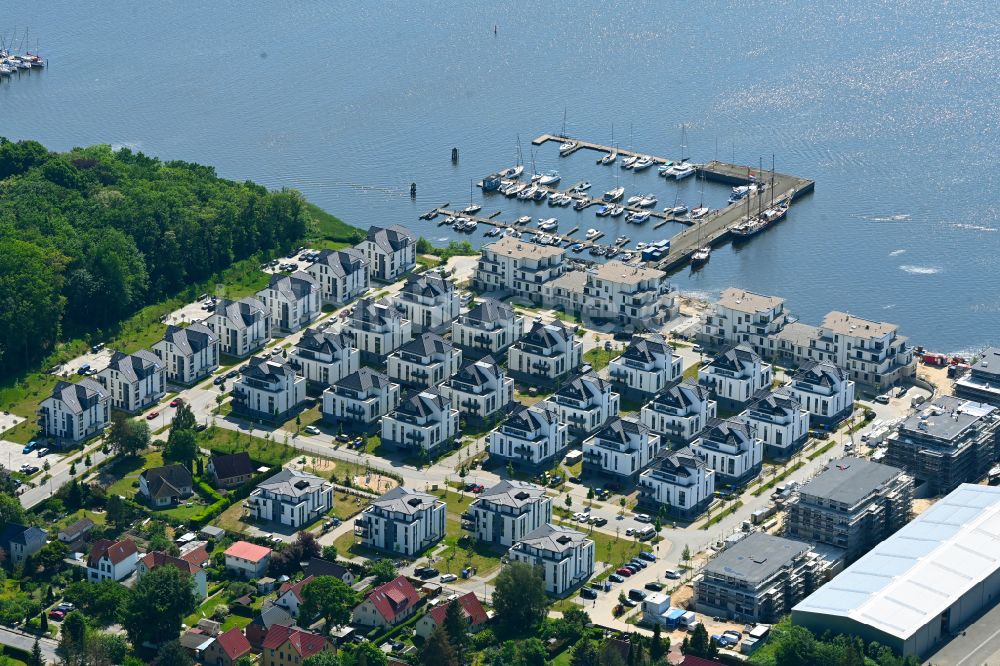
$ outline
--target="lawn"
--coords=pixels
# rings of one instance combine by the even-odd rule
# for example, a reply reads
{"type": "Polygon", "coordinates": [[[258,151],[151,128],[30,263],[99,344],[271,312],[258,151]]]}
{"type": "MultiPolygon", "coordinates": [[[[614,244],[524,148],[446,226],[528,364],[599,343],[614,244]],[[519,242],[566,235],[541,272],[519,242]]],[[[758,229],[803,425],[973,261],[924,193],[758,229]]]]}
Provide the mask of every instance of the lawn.
{"type": "Polygon", "coordinates": [[[312,226],[310,238],[322,239],[354,245],[364,239],[365,234],[363,230],[353,227],[314,204],[306,202],[304,207],[312,219],[312,226]]]}
{"type": "MultiPolygon", "coordinates": [[[[216,606],[221,604],[230,605],[232,599],[224,587],[218,592],[208,597],[192,614],[185,618],[184,623],[189,627],[194,627],[201,618],[211,618],[216,606]]],[[[244,616],[231,613],[226,618],[222,626],[222,630],[226,631],[234,627],[242,628],[248,625],[252,621],[251,617],[244,616]]]]}
{"type": "Polygon", "coordinates": [[[460,574],[461,569],[471,567],[477,569],[477,575],[485,575],[499,567],[503,551],[489,547],[474,540],[471,535],[461,528],[461,515],[474,500],[474,496],[465,495],[455,491],[433,491],[432,493],[443,499],[447,505],[446,532],[442,542],[448,546],[438,557],[439,568],[448,573],[460,574]]]}
{"type": "Polygon", "coordinates": [[[683,375],[683,379],[696,383],[698,380],[698,376],[699,364],[693,364],[684,370],[683,375]]]}
{"type": "Polygon", "coordinates": [[[602,347],[596,347],[583,354],[583,359],[585,363],[589,363],[595,371],[601,370],[609,365],[610,361],[622,354],[619,350],[606,350],[602,347]]]}
{"type": "Polygon", "coordinates": [[[296,454],[296,450],[291,447],[272,440],[267,440],[237,431],[233,431],[215,426],[211,426],[198,434],[198,443],[202,448],[206,448],[216,453],[228,454],[237,452],[246,451],[252,460],[265,465],[274,466],[282,464],[293,458],[296,454]]]}
{"type": "Polygon", "coordinates": [[[137,492],[138,478],[142,471],[149,468],[163,465],[162,452],[155,450],[147,450],[143,455],[136,457],[119,458],[101,470],[101,477],[111,477],[115,479],[107,488],[108,494],[120,495],[129,499],[137,492]]]}

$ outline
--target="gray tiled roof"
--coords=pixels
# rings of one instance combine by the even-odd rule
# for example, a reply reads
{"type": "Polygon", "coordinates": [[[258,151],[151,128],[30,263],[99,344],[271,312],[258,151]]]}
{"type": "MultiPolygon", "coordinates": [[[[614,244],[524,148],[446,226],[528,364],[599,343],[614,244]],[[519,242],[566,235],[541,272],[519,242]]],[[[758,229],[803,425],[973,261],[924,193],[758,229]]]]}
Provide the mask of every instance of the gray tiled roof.
{"type": "Polygon", "coordinates": [[[709,392],[706,387],[686,381],[677,381],[668,385],[653,398],[653,402],[667,406],[682,409],[686,409],[696,402],[703,402],[709,398],[709,392]]]}
{"type": "Polygon", "coordinates": [[[738,372],[749,366],[752,366],[755,362],[759,362],[760,358],[749,345],[741,344],[730,348],[722,352],[709,363],[710,366],[734,371],[738,372]]]}
{"type": "Polygon", "coordinates": [[[108,367],[119,372],[126,379],[133,382],[148,377],[157,371],[163,369],[163,364],[161,360],[148,350],[143,349],[129,355],[119,351],[114,352],[108,367]]]}
{"type": "Polygon", "coordinates": [[[433,507],[442,501],[436,496],[402,486],[398,486],[372,501],[372,505],[384,510],[410,514],[433,507]]]}
{"type": "Polygon", "coordinates": [[[547,523],[523,536],[516,544],[515,548],[521,544],[558,553],[569,550],[586,541],[587,536],[573,529],[547,523]]]}
{"type": "Polygon", "coordinates": [[[245,330],[267,316],[264,306],[257,298],[247,297],[236,301],[223,299],[216,305],[216,314],[225,317],[232,328],[239,330],[245,330]]]}
{"type": "Polygon", "coordinates": [[[792,381],[803,381],[810,384],[831,387],[844,381],[845,377],[844,373],[840,368],[833,364],[828,362],[811,362],[801,366],[792,377],[792,381]]]}
{"type": "Polygon", "coordinates": [[[411,231],[400,225],[393,225],[387,228],[382,228],[375,226],[370,227],[367,234],[367,240],[373,242],[382,250],[387,253],[391,253],[406,247],[411,244],[415,243],[416,239],[411,231]]]}
{"type": "Polygon", "coordinates": [[[108,398],[109,394],[106,388],[95,380],[87,378],[75,384],[59,380],[53,390],[52,397],[63,402],[69,411],[76,413],[82,413],[86,409],[108,398]]]}
{"type": "Polygon", "coordinates": [[[502,371],[490,355],[488,355],[477,361],[471,362],[463,367],[446,382],[450,385],[454,382],[476,386],[482,386],[498,379],[502,371]]]}
{"type": "Polygon", "coordinates": [[[406,281],[402,289],[402,294],[409,294],[426,297],[434,298],[454,292],[455,288],[453,284],[439,275],[431,274],[419,274],[417,275],[411,275],[406,281]]]}
{"type": "Polygon", "coordinates": [[[336,355],[341,350],[350,348],[352,345],[351,337],[344,333],[336,333],[329,331],[323,331],[313,328],[307,328],[303,333],[295,347],[317,352],[336,355]]]}
{"type": "Polygon", "coordinates": [[[536,502],[545,496],[545,489],[534,484],[522,481],[503,479],[479,495],[479,500],[486,500],[493,504],[518,508],[536,502]]]}
{"type": "Polygon", "coordinates": [[[173,343],[182,355],[189,355],[201,351],[218,342],[218,337],[206,325],[196,323],[184,328],[168,324],[163,340],[173,343]]]}
{"type": "Polygon", "coordinates": [[[671,357],[674,350],[670,347],[662,336],[658,334],[652,334],[645,337],[633,336],[630,343],[624,352],[622,356],[627,359],[638,361],[643,363],[652,362],[658,357],[662,356],[671,357]]]}
{"type": "Polygon", "coordinates": [[[425,332],[412,340],[402,345],[399,349],[400,352],[406,352],[417,356],[424,357],[450,353],[454,348],[451,342],[434,333],[425,332]]]}
{"type": "Polygon", "coordinates": [[[295,375],[295,369],[289,364],[287,360],[276,357],[267,358],[253,357],[243,369],[241,374],[245,377],[248,377],[270,382],[277,381],[281,378],[295,375]]]}
{"type": "Polygon", "coordinates": [[[310,294],[317,289],[317,284],[315,279],[307,273],[302,271],[297,271],[289,275],[273,274],[269,283],[268,288],[280,292],[288,301],[295,301],[305,298],[310,294]]]}
{"type": "Polygon", "coordinates": [[[344,377],[340,380],[336,382],[334,386],[344,388],[363,393],[367,393],[373,389],[383,389],[389,386],[390,380],[387,375],[367,367],[361,367],[359,370],[344,377]]]}
{"type": "Polygon", "coordinates": [[[257,487],[276,494],[287,495],[293,497],[299,497],[327,484],[326,480],[318,476],[297,470],[284,469],[261,483],[257,487]]]}
{"type": "Polygon", "coordinates": [[[436,387],[432,387],[414,394],[400,404],[396,411],[397,414],[419,417],[424,417],[447,412],[450,407],[450,401],[440,394],[436,387]]]}
{"type": "Polygon", "coordinates": [[[484,298],[472,308],[464,315],[464,319],[485,323],[491,323],[499,321],[506,321],[514,319],[516,314],[512,308],[507,304],[491,298],[484,298]]]}
{"type": "Polygon", "coordinates": [[[369,263],[362,252],[353,248],[348,248],[339,250],[322,250],[316,262],[316,263],[328,265],[332,273],[341,277],[345,277],[363,269],[369,263]]]}

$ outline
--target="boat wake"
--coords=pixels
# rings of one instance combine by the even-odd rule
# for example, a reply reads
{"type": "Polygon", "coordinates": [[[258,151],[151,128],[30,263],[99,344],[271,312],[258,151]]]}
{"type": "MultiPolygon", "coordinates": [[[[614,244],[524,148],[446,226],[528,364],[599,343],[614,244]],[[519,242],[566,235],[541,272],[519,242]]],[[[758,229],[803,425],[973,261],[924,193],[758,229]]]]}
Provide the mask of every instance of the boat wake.
{"type": "Polygon", "coordinates": [[[911,219],[911,215],[907,214],[897,214],[895,215],[887,216],[883,216],[869,217],[868,219],[872,221],[879,222],[907,221],[911,219]]]}
{"type": "Polygon", "coordinates": [[[890,252],[888,256],[893,257],[901,255],[905,253],[907,249],[898,249],[890,252]]]}
{"type": "Polygon", "coordinates": [[[999,231],[995,228],[991,227],[973,224],[963,223],[955,223],[951,225],[953,228],[960,229],[976,231],[990,232],[994,232],[999,231]]]}
{"type": "Polygon", "coordinates": [[[925,275],[930,275],[940,273],[942,269],[937,267],[933,267],[912,265],[900,265],[899,268],[905,272],[912,274],[925,275]]]}

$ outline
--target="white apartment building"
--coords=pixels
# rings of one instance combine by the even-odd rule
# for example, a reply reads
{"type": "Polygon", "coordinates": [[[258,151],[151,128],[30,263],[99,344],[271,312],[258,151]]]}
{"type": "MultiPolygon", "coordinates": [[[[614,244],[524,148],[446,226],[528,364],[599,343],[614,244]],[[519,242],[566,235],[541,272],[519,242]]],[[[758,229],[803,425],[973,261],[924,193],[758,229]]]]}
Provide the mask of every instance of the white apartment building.
{"type": "Polygon", "coordinates": [[[360,366],[360,351],[353,347],[353,339],[348,334],[307,328],[293,348],[289,357],[289,362],[306,381],[310,385],[326,388],[349,374],[357,372],[360,366]]]}
{"type": "Polygon", "coordinates": [[[364,432],[374,430],[381,419],[397,407],[400,401],[400,384],[391,382],[386,375],[367,367],[362,368],[340,379],[323,392],[321,408],[324,420],[328,423],[342,428],[346,432],[364,432]]]}
{"type": "Polygon", "coordinates": [[[484,247],[474,277],[474,287],[480,291],[492,291],[515,295],[526,298],[537,304],[543,303],[543,285],[564,272],[565,268],[563,262],[565,251],[561,248],[539,245],[505,235],[499,240],[484,247]]]}
{"type": "Polygon", "coordinates": [[[732,409],[742,409],[758,391],[771,388],[773,379],[772,365],[764,362],[747,344],[741,344],[724,351],[699,369],[699,383],[709,388],[719,405],[732,409]]]}
{"type": "Polygon", "coordinates": [[[387,362],[388,376],[402,385],[427,388],[438,386],[458,371],[461,364],[461,351],[455,347],[451,343],[435,333],[426,332],[419,335],[412,340],[403,344],[388,356],[387,362]]]}
{"type": "Polygon", "coordinates": [[[717,415],[717,406],[715,401],[710,399],[710,392],[703,386],[684,381],[672,383],[643,406],[640,413],[640,421],[663,439],[677,443],[689,444],[717,415]]]}
{"type": "Polygon", "coordinates": [[[297,374],[294,367],[285,359],[275,356],[267,359],[258,357],[252,358],[244,367],[239,378],[234,383],[233,392],[232,411],[237,414],[252,419],[280,422],[287,420],[295,410],[304,403],[306,396],[306,379],[297,374]]]}
{"type": "Polygon", "coordinates": [[[361,538],[366,546],[411,558],[441,540],[445,534],[447,508],[445,503],[433,495],[400,486],[389,491],[371,503],[354,522],[355,535],[361,538]]]}
{"type": "Polygon", "coordinates": [[[705,462],[688,447],[684,447],[676,451],[666,451],[655,459],[648,469],[640,475],[639,505],[651,507],[657,513],[662,506],[669,516],[689,521],[703,512],[711,503],[715,490],[715,472],[706,466],[705,462]]]}
{"type": "Polygon", "coordinates": [[[284,469],[261,483],[251,492],[248,501],[251,516],[255,519],[275,522],[294,528],[304,527],[327,513],[333,506],[333,485],[323,478],[298,470],[284,469]]]}
{"type": "Polygon", "coordinates": [[[362,251],[354,248],[337,250],[322,250],[315,262],[308,266],[306,270],[314,279],[319,287],[322,304],[343,305],[367,292],[370,287],[370,263],[362,251]]]}
{"type": "Polygon", "coordinates": [[[787,321],[784,298],[763,295],[737,288],[728,288],[722,292],[718,301],[714,304],[712,313],[707,317],[702,330],[698,337],[703,342],[714,347],[725,347],[742,344],[747,344],[760,355],[770,356],[773,350],[772,337],[783,329],[787,321]]]}
{"type": "Polygon", "coordinates": [[[130,413],[141,411],[147,407],[156,403],[165,395],[164,362],[150,351],[144,349],[130,355],[115,350],[108,366],[97,374],[97,379],[109,392],[112,407],[130,413]]]}
{"type": "Polygon", "coordinates": [[[713,423],[693,444],[691,449],[699,457],[715,472],[717,483],[737,486],[745,483],[757,475],[762,468],[763,454],[763,441],[752,436],[746,423],[734,420],[724,420],[713,423]]]}
{"type": "Polygon", "coordinates": [[[381,444],[404,449],[431,452],[450,445],[459,433],[459,414],[457,409],[453,409],[449,400],[441,394],[437,388],[428,388],[417,393],[402,402],[393,412],[381,419],[381,444]]]}
{"type": "Polygon", "coordinates": [[[834,364],[827,362],[816,363],[811,362],[802,366],[793,375],[789,384],[783,387],[783,391],[794,397],[810,414],[810,423],[828,425],[837,423],[848,417],[853,412],[855,395],[855,383],[846,377],[846,373],[834,364]]]}
{"type": "Polygon", "coordinates": [[[58,445],[79,443],[102,431],[110,421],[110,395],[108,390],[95,380],[87,378],[75,384],[63,381],[57,382],[50,396],[41,401],[39,408],[40,428],[45,436],[55,439],[58,445]]]}
{"type": "Polygon", "coordinates": [[[529,533],[508,550],[508,555],[510,562],[522,562],[542,568],[546,592],[555,596],[562,596],[588,579],[594,571],[595,555],[595,542],[576,530],[548,523],[529,533]]]}
{"type": "Polygon", "coordinates": [[[680,379],[683,373],[683,358],[677,355],[663,337],[658,334],[652,334],[644,337],[634,336],[622,355],[610,362],[609,375],[616,388],[625,395],[647,396],[655,394],[663,390],[667,385],[680,379]]]}
{"type": "Polygon", "coordinates": [[[366,239],[355,247],[363,253],[369,264],[370,278],[384,282],[392,282],[402,275],[416,266],[416,238],[410,230],[400,225],[393,225],[387,228],[373,226],[369,228],[366,239]]]}
{"type": "Polygon", "coordinates": [[[459,315],[460,309],[460,298],[454,284],[443,277],[435,270],[421,274],[409,276],[394,301],[395,305],[411,323],[414,334],[425,331],[444,332],[459,315]]]}
{"type": "Polygon", "coordinates": [[[552,499],[546,495],[544,488],[527,482],[505,479],[480,494],[463,517],[463,528],[474,534],[477,540],[508,548],[526,535],[552,521],[552,499]]]}
{"type": "Polygon", "coordinates": [[[571,329],[558,320],[547,324],[535,322],[529,332],[511,346],[508,352],[508,373],[516,379],[543,385],[549,385],[568,375],[580,365],[582,358],[582,343],[571,329]]]}
{"type": "Polygon", "coordinates": [[[169,324],[163,338],[152,346],[157,357],[164,361],[168,380],[180,384],[191,385],[210,375],[219,365],[219,338],[211,329],[199,322],[183,328],[169,324]]]}
{"type": "Polygon", "coordinates": [[[560,422],[557,411],[544,401],[528,407],[521,405],[517,406],[505,422],[489,434],[489,449],[491,458],[509,462],[515,466],[539,468],[548,466],[555,460],[563,456],[569,445],[568,426],[560,422]]]}
{"type": "Polygon", "coordinates": [[[753,436],[763,442],[767,454],[777,459],[787,459],[806,443],[809,433],[810,413],[802,407],[797,399],[787,394],[783,388],[752,402],[737,418],[748,425],[753,436]]]}
{"type": "Polygon", "coordinates": [[[491,298],[484,298],[466,313],[461,315],[452,324],[452,342],[460,348],[466,358],[474,358],[488,354],[498,358],[509,346],[522,337],[524,330],[524,318],[519,315],[507,304],[491,298]]]}
{"type": "Polygon", "coordinates": [[[268,313],[272,326],[285,331],[294,332],[306,326],[320,314],[321,310],[320,288],[317,282],[310,274],[303,271],[297,271],[289,275],[273,274],[267,288],[257,293],[258,298],[268,313]]]}
{"type": "Polygon", "coordinates": [[[268,311],[262,302],[256,298],[247,297],[236,301],[222,299],[217,302],[215,311],[204,321],[218,338],[221,352],[237,358],[244,358],[262,348],[271,336],[271,322],[268,311]]]}
{"type": "Polygon", "coordinates": [[[584,291],[584,310],[582,314],[586,316],[615,320],[620,324],[631,325],[640,325],[647,328],[657,327],[672,317],[677,311],[675,296],[666,280],[666,275],[663,271],[643,266],[631,266],[616,260],[611,260],[585,270],[586,280],[584,291]]]}
{"type": "Polygon", "coordinates": [[[446,381],[441,387],[441,393],[449,399],[453,408],[458,410],[461,419],[481,424],[506,413],[513,400],[513,380],[507,376],[504,370],[489,355],[477,361],[468,364],[446,381]]]}
{"type": "Polygon", "coordinates": [[[383,300],[375,301],[369,298],[362,298],[354,307],[352,314],[343,330],[353,338],[354,346],[362,352],[362,361],[384,363],[386,356],[411,339],[411,322],[403,317],[391,304],[383,300]]]}
{"type": "Polygon", "coordinates": [[[611,384],[592,371],[583,375],[579,375],[559,388],[546,402],[558,413],[560,421],[568,425],[571,436],[581,438],[591,435],[604,425],[611,418],[618,415],[620,404],[620,395],[612,390],[611,384]]]}
{"type": "Polygon", "coordinates": [[[916,362],[913,351],[906,338],[897,334],[898,326],[860,318],[843,312],[834,311],[827,314],[819,328],[818,338],[813,341],[813,350],[826,352],[837,366],[847,370],[852,380],[873,386],[880,390],[894,385],[904,379],[914,376],[916,371],[916,362]]]}
{"type": "Polygon", "coordinates": [[[637,483],[640,474],[661,450],[661,438],[636,420],[617,417],[612,418],[593,435],[583,442],[583,474],[609,477],[627,485],[637,483]]]}

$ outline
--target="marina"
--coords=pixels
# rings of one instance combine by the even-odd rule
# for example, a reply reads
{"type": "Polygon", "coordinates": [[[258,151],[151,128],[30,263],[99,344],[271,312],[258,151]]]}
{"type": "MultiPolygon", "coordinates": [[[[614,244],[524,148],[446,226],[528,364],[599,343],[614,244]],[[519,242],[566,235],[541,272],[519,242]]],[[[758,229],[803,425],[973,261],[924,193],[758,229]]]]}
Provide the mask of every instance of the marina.
{"type": "Polygon", "coordinates": [[[33,70],[44,69],[49,62],[38,53],[37,44],[34,50],[20,51],[24,48],[30,48],[28,40],[28,33],[26,32],[19,38],[16,31],[9,41],[4,37],[0,35],[0,80],[9,80],[15,76],[19,77],[24,73],[29,73],[33,70]]]}

